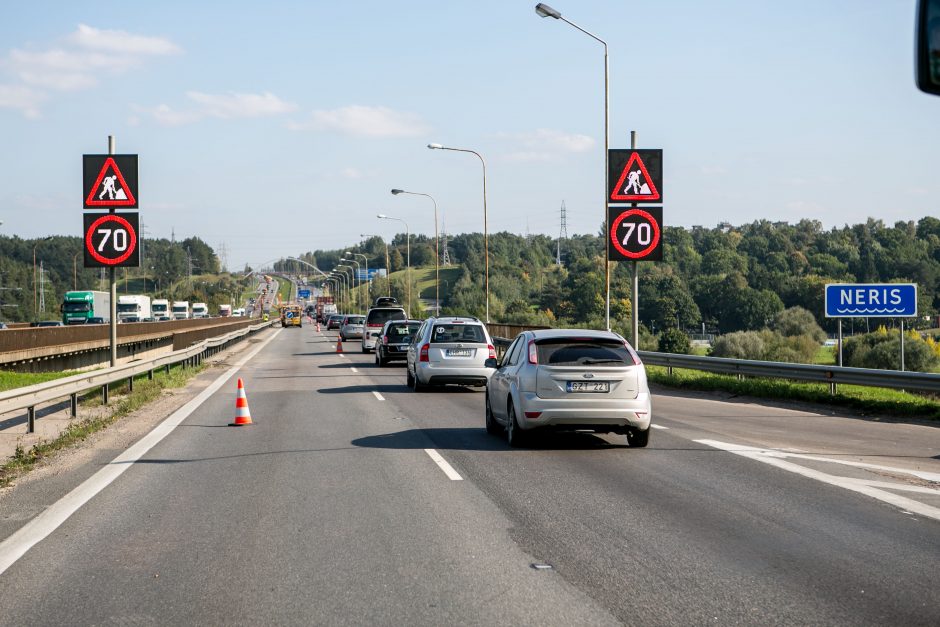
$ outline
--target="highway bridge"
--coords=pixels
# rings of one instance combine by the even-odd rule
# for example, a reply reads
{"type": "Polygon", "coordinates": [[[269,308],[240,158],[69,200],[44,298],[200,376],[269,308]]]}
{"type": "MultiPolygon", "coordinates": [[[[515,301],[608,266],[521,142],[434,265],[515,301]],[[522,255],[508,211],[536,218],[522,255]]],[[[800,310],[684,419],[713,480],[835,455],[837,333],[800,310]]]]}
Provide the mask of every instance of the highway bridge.
{"type": "Polygon", "coordinates": [[[98,624],[440,624],[535,625],[629,624],[646,625],[717,624],[937,625],[940,603],[935,580],[940,554],[940,433],[935,425],[867,419],[863,416],[761,403],[721,395],[655,390],[652,440],[647,449],[628,448],[621,437],[578,433],[542,435],[521,450],[484,431],[482,390],[456,387],[420,394],[406,387],[403,366],[379,368],[353,341],[338,355],[335,334],[306,324],[302,329],[271,329],[196,379],[185,392],[137,415],[0,496],[0,625],[98,624]],[[236,378],[243,379],[254,425],[232,429],[236,378]]]}

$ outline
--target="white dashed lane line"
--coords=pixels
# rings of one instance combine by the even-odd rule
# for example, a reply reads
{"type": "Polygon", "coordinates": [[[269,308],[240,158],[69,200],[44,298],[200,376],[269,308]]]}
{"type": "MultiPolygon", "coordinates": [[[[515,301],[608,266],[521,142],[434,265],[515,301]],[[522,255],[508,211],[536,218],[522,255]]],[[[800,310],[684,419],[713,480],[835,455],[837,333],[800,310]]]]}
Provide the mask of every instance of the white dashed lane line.
{"type": "Polygon", "coordinates": [[[352,372],[354,373],[358,373],[358,371],[356,367],[351,367],[352,372]]]}
{"type": "Polygon", "coordinates": [[[662,430],[669,430],[669,428],[667,427],[655,424],[650,424],[651,428],[662,430]]]}
{"type": "Polygon", "coordinates": [[[463,479],[435,449],[424,449],[434,462],[438,465],[448,478],[454,481],[460,481],[463,479]]]}
{"type": "Polygon", "coordinates": [[[372,390],[372,394],[380,401],[385,401],[386,399],[377,391],[372,390]]]}

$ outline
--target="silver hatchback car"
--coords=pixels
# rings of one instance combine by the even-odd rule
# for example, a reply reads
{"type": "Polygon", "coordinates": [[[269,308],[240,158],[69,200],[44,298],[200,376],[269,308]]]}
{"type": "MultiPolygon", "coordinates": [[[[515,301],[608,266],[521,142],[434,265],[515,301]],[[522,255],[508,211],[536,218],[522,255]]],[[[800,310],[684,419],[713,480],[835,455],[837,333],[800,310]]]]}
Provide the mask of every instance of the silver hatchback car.
{"type": "Polygon", "coordinates": [[[361,315],[347,315],[340,325],[339,334],[343,341],[354,339],[362,338],[365,316],[361,315]]]}
{"type": "Polygon", "coordinates": [[[485,426],[490,434],[501,434],[505,429],[510,446],[521,446],[532,429],[583,430],[623,434],[631,447],[644,447],[648,444],[651,419],[651,398],[644,366],[634,349],[617,333],[579,329],[525,331],[518,335],[498,365],[494,358],[486,363],[496,369],[488,383],[485,404],[485,426]]]}
{"type": "Polygon", "coordinates": [[[455,384],[481,387],[486,385],[494,370],[485,365],[486,360],[496,356],[494,345],[484,324],[474,317],[443,317],[425,319],[408,347],[406,371],[407,384],[417,392],[428,386],[455,384]]]}

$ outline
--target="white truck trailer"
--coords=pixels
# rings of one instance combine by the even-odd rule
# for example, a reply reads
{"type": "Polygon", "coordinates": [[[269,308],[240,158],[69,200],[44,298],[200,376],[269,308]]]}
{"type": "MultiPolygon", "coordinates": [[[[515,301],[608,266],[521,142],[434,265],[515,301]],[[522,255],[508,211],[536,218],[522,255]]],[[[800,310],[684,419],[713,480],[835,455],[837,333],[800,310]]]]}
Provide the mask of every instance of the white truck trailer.
{"type": "Polygon", "coordinates": [[[173,301],[171,311],[171,315],[173,319],[177,320],[190,318],[189,301],[173,301]]]}
{"type": "Polygon", "coordinates": [[[118,297],[117,309],[118,321],[123,323],[128,322],[142,322],[152,318],[151,297],[144,295],[122,295],[118,297]]]}

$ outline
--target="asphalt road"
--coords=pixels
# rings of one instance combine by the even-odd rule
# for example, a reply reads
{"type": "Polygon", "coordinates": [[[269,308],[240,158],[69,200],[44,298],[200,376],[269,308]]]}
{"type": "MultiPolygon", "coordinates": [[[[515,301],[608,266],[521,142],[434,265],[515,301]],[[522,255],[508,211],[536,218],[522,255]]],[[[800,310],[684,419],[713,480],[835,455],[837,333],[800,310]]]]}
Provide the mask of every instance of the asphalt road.
{"type": "Polygon", "coordinates": [[[660,393],[653,399],[656,430],[648,449],[627,449],[621,437],[558,433],[539,437],[527,449],[515,450],[483,430],[483,391],[458,388],[419,394],[405,388],[402,366],[379,368],[350,341],[343,356],[335,354],[335,336],[308,327],[283,330],[236,374],[245,380],[254,425],[233,429],[235,380],[231,379],[153,448],[42,540],[0,575],[0,624],[541,624],[746,624],[911,625],[940,623],[940,600],[935,583],[940,545],[940,428],[811,413],[727,399],[660,393]]]}

